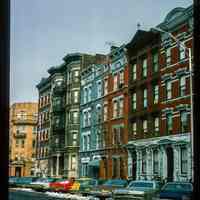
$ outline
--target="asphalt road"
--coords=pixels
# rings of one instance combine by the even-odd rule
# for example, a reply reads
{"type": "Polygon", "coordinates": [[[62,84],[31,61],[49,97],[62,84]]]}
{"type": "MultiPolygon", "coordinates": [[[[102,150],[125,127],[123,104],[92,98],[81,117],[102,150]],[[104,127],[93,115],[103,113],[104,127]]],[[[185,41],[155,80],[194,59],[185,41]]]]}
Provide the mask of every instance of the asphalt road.
{"type": "Polygon", "coordinates": [[[22,191],[18,191],[10,189],[9,194],[9,200],[54,200],[58,199],[63,200],[63,198],[59,198],[51,197],[48,196],[43,193],[33,192],[22,191]]]}

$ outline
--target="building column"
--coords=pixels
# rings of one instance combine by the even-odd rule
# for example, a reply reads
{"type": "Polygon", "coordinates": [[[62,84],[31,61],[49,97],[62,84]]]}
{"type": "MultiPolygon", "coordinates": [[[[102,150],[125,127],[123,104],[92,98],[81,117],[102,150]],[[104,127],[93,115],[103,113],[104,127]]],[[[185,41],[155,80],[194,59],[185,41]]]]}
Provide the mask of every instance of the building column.
{"type": "Polygon", "coordinates": [[[147,167],[146,172],[147,176],[147,180],[151,180],[152,178],[152,165],[151,167],[152,163],[152,153],[151,149],[147,148],[146,150],[147,158],[147,166],[146,164],[147,167]]]}
{"type": "Polygon", "coordinates": [[[174,162],[173,160],[174,164],[174,170],[173,177],[174,181],[179,181],[179,180],[181,173],[180,157],[180,146],[176,145],[172,145],[173,152],[174,156],[173,154],[174,162]]]}
{"type": "Polygon", "coordinates": [[[128,150],[128,177],[130,177],[131,179],[132,175],[132,163],[133,161],[132,156],[132,152],[131,154],[130,150],[128,150]]]}
{"type": "Polygon", "coordinates": [[[192,166],[192,158],[193,160],[192,155],[191,148],[191,144],[189,144],[187,145],[188,159],[188,174],[187,172],[188,176],[188,178],[187,176],[188,180],[191,180],[192,178],[192,169],[193,171],[192,166]]]}
{"type": "Polygon", "coordinates": [[[67,169],[68,163],[68,156],[65,152],[64,155],[64,176],[67,177],[68,177],[68,167],[67,169]]]}
{"type": "Polygon", "coordinates": [[[60,156],[61,155],[57,154],[56,159],[56,176],[59,176],[59,160],[60,156]]]}
{"type": "Polygon", "coordinates": [[[160,146],[159,150],[160,150],[159,156],[160,164],[159,162],[160,166],[160,175],[161,179],[165,179],[167,176],[167,162],[166,158],[167,159],[166,155],[165,148],[164,146],[160,146]]]}
{"type": "Polygon", "coordinates": [[[141,175],[141,155],[140,151],[136,149],[137,162],[136,160],[137,163],[136,164],[136,180],[139,180],[141,175]]]}
{"type": "MultiPolygon", "coordinates": [[[[54,176],[53,169],[53,156],[50,161],[50,172],[51,176],[54,176]]],[[[41,170],[41,169],[40,168],[40,170],[41,170]]]]}

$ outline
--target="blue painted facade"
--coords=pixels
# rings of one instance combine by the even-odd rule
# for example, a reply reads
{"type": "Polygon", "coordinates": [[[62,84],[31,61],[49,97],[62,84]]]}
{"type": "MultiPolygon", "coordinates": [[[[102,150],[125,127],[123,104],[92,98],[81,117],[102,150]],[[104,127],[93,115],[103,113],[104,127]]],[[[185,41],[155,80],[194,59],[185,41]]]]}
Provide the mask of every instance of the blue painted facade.
{"type": "Polygon", "coordinates": [[[100,155],[105,145],[104,144],[102,129],[103,130],[102,124],[103,122],[103,79],[104,75],[107,70],[107,65],[101,64],[97,65],[91,65],[82,71],[81,76],[81,94],[80,117],[80,169],[80,175],[81,177],[85,176],[98,178],[99,176],[100,155]]]}

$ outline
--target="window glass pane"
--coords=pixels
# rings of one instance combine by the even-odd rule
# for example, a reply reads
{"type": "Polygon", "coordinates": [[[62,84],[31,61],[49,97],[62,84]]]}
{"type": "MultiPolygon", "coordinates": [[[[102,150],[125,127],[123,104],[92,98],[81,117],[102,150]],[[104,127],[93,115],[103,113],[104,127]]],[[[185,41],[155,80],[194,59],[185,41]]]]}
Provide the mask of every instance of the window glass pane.
{"type": "Polygon", "coordinates": [[[136,64],[133,64],[133,80],[136,80],[137,76],[136,71],[136,64]]]}
{"type": "Polygon", "coordinates": [[[133,135],[136,135],[137,133],[137,125],[135,121],[133,124],[133,135]]]}
{"type": "Polygon", "coordinates": [[[170,65],[171,63],[171,49],[169,47],[166,51],[166,65],[170,65]]]}
{"type": "Polygon", "coordinates": [[[132,96],[133,100],[133,110],[136,110],[137,101],[136,98],[136,93],[133,93],[133,98],[132,96]]]}
{"type": "Polygon", "coordinates": [[[159,99],[159,89],[158,85],[155,85],[154,88],[154,92],[153,90],[154,94],[154,104],[157,104],[159,99]]]}
{"type": "Polygon", "coordinates": [[[143,104],[144,108],[147,108],[147,89],[144,89],[143,92],[143,104]]]}
{"type": "Polygon", "coordinates": [[[184,76],[183,75],[180,79],[180,96],[184,96],[186,91],[186,80],[184,76]]]}
{"type": "Polygon", "coordinates": [[[167,100],[171,99],[172,97],[172,86],[170,81],[168,81],[166,85],[166,88],[167,92],[166,90],[167,94],[167,100]]]}
{"type": "Polygon", "coordinates": [[[142,63],[142,77],[146,77],[147,75],[147,59],[144,59],[142,63]]]}
{"type": "Polygon", "coordinates": [[[185,57],[185,51],[180,45],[179,50],[179,56],[180,60],[181,60],[185,59],[186,55],[185,57]]]}

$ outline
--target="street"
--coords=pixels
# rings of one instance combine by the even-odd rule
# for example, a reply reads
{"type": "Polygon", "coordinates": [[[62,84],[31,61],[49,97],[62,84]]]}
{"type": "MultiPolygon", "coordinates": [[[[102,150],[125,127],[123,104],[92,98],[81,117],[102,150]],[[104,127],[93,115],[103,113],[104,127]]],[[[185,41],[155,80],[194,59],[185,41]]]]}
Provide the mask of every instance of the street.
{"type": "MultiPolygon", "coordinates": [[[[30,200],[28,199],[33,200],[54,200],[59,199],[55,197],[50,197],[47,195],[43,193],[36,192],[22,191],[11,189],[10,188],[9,199],[10,200],[30,200]]],[[[64,198],[59,198],[61,200],[64,198]]]]}

